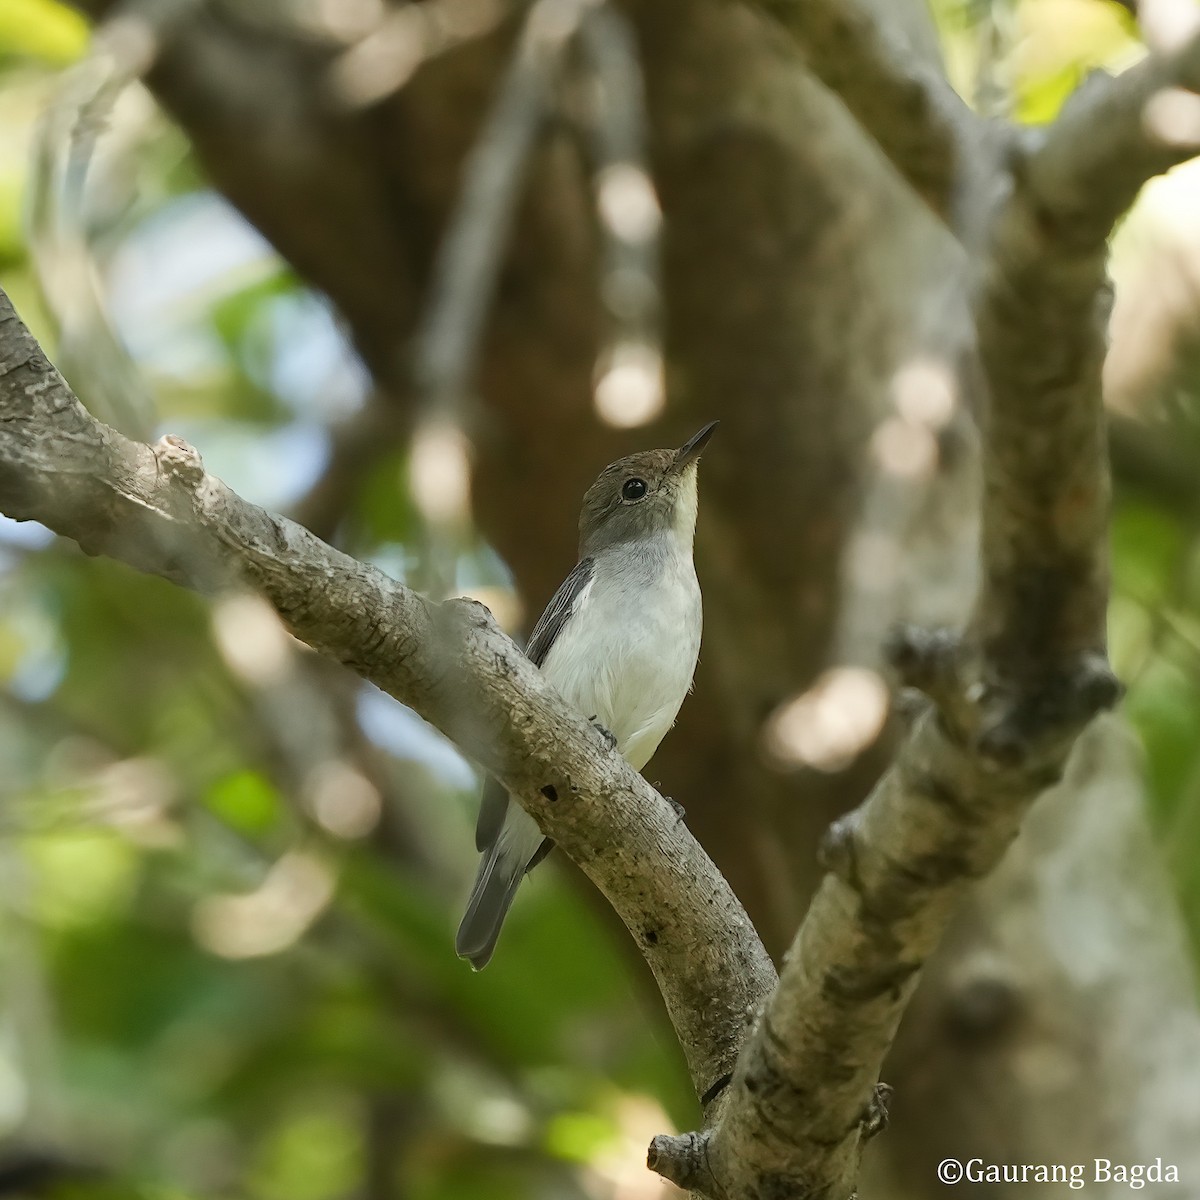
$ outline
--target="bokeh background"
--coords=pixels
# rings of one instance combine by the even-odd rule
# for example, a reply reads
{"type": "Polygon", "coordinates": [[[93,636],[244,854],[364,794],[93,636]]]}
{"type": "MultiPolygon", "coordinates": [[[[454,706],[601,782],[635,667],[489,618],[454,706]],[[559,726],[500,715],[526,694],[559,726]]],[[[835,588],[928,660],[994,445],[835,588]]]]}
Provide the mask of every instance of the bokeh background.
{"type": "MultiPolygon", "coordinates": [[[[525,884],[493,964],[477,977],[452,955],[453,930],[472,875],[477,775],[449,744],[402,706],[299,647],[254,596],[200,599],[0,517],[0,1194],[275,1200],[653,1197],[670,1190],[641,1166],[648,1137],[695,1119],[686,1077],[654,992],[619,928],[557,856],[525,884]]],[[[463,424],[477,444],[476,525],[456,527],[448,586],[480,597],[519,635],[572,563],[572,527],[586,480],[617,453],[678,441],[711,416],[725,422],[702,472],[700,576],[715,597],[697,691],[650,776],[679,799],[778,954],[786,945],[813,879],[812,841],[829,817],[860,799],[895,733],[868,644],[891,616],[877,596],[922,594],[919,611],[955,615],[970,599],[971,569],[929,565],[971,534],[947,521],[972,455],[947,355],[910,355],[844,314],[880,284],[867,241],[823,234],[875,222],[907,229],[889,273],[930,234],[900,200],[855,200],[876,161],[789,211],[817,168],[723,133],[693,159],[664,155],[666,398],[635,388],[624,410],[589,385],[606,343],[591,295],[588,178],[552,144],[535,164],[478,378],[485,413],[463,424]],[[900,418],[840,401],[848,385],[821,350],[797,365],[775,353],[790,324],[801,340],[875,346],[870,380],[850,392],[895,399],[900,418]],[[782,250],[857,290],[793,293],[763,270],[782,250]],[[901,492],[879,491],[852,462],[875,455],[901,492]],[[869,524],[919,484],[899,526],[869,524]],[[772,640],[778,623],[804,630],[783,652],[772,640]],[[757,396],[811,396],[791,410],[757,396]],[[543,280],[541,253],[567,265],[543,280]],[[757,476],[799,481],[764,492],[757,476]]],[[[123,429],[183,434],[243,497],[301,518],[346,550],[420,586],[429,581],[438,529],[414,493],[413,408],[399,399],[432,258],[514,23],[505,5],[408,79],[384,80],[368,114],[417,157],[433,135],[432,105],[468,114],[396,218],[412,273],[375,282],[373,329],[304,240],[335,242],[354,233],[332,202],[311,210],[317,232],[274,232],[238,162],[198,115],[177,53],[100,106],[94,129],[78,128],[78,96],[89,88],[89,19],[51,0],[0,3],[0,284],[86,404],[123,429]],[[64,164],[81,139],[91,148],[83,187],[64,164]]],[[[1112,654],[1123,681],[1155,877],[1186,932],[1185,979],[1200,942],[1200,172],[1188,166],[1149,186],[1113,241],[1113,351],[1106,371],[1116,473],[1112,654]]],[[[1146,51],[1128,10],[1103,0],[938,1],[934,17],[949,76],[979,110],[1044,123],[1093,68],[1121,69],[1146,51]]],[[[257,6],[234,20],[318,58],[367,40],[372,7],[295,2],[257,6]]],[[[1013,1053],[1003,968],[926,1035],[950,1056],[1013,1053]]],[[[716,101],[692,98],[706,61],[700,51],[659,66],[665,32],[643,18],[652,122],[675,103],[716,111],[716,101]]],[[[901,1153],[883,1171],[891,1197],[920,1195],[930,1180],[901,1153]]],[[[954,328],[953,305],[933,286],[923,330],[954,328]]],[[[262,90],[277,86],[274,58],[263,55],[262,90]]],[[[1059,927],[1087,946],[1086,918],[1059,927]]]]}

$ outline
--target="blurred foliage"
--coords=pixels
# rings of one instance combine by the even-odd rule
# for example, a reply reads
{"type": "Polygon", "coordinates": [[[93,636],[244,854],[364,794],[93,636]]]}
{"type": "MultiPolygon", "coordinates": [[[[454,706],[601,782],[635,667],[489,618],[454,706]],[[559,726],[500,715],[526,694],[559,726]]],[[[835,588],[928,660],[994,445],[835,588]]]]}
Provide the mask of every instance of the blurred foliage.
{"type": "Polygon", "coordinates": [[[86,22],[78,13],[52,0],[8,0],[0,11],[0,61],[6,62],[31,59],[50,65],[60,65],[72,62],[81,55],[87,43],[88,33],[86,22]]]}
{"type": "MultiPolygon", "coordinates": [[[[546,866],[526,884],[494,964],[478,977],[452,956],[453,926],[473,868],[474,781],[453,752],[409,713],[300,652],[254,607],[212,604],[0,519],[0,1135],[0,1181],[39,1160],[58,1196],[299,1200],[388,1195],[394,1179],[416,1200],[613,1195],[615,1162],[636,1162],[649,1136],[691,1117],[687,1079],[641,970],[565,869],[546,866]]],[[[286,510],[321,477],[331,426],[361,409],[368,385],[332,314],[204,184],[182,141],[139,90],[113,114],[115,150],[97,162],[88,233],[116,337],[153,389],[160,425],[193,439],[211,468],[253,500],[286,510]]],[[[1114,534],[1113,656],[1130,689],[1127,710],[1144,740],[1156,817],[1200,943],[1200,549],[1194,520],[1145,490],[1119,489],[1114,534]]],[[[981,72],[1023,121],[1046,121],[1084,73],[1137,53],[1135,34],[1120,6],[1097,0],[1035,0],[1006,4],[940,0],[936,6],[951,69],[965,95],[976,96],[981,72]]],[[[7,0],[0,8],[0,281],[52,353],[55,327],[40,299],[21,219],[30,148],[63,66],[84,51],[87,33],[75,14],[47,0],[7,0]]],[[[345,499],[341,544],[403,575],[419,540],[398,446],[345,499]]],[[[505,589],[504,569],[483,546],[461,565],[465,583],[505,589]]],[[[1176,421],[1196,412],[1193,378],[1176,390],[1176,421]]],[[[85,391],[88,345],[72,348],[85,391]]]]}
{"type": "Polygon", "coordinates": [[[1069,94],[1094,70],[1119,70],[1143,53],[1130,12],[1112,0],[933,0],[931,5],[941,33],[949,72],[957,88],[970,101],[989,110],[989,115],[1006,115],[1029,125],[1051,121],[1069,94]]]}

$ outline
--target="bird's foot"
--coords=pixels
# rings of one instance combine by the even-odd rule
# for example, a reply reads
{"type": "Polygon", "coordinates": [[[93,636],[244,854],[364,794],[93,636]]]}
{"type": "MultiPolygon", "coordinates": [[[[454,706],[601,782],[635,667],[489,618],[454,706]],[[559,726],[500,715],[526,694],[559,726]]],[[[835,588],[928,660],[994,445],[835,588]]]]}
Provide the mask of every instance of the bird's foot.
{"type": "Polygon", "coordinates": [[[669,796],[664,796],[664,798],[671,806],[677,818],[677,823],[683,823],[686,818],[686,810],[684,806],[669,796]]]}
{"type": "Polygon", "coordinates": [[[590,722],[601,736],[609,750],[615,749],[617,745],[617,738],[610,730],[598,721],[597,716],[593,715],[589,719],[590,722]]]}

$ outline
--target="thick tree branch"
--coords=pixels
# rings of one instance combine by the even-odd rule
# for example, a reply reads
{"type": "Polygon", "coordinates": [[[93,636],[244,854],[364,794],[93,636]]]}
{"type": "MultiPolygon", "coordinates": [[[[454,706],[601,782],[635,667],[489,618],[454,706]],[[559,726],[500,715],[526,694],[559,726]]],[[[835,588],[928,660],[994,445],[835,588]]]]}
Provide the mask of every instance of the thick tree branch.
{"type": "Polygon", "coordinates": [[[462,600],[436,604],[325,544],[302,528],[242,500],[204,470],[198,455],[178,439],[164,438],[153,448],[128,440],[88,415],[0,293],[0,512],[19,520],[35,519],[78,542],[87,553],[105,555],[205,592],[246,581],[263,591],[295,635],[415,709],[503,782],[604,892],[626,923],[656,976],[700,1097],[731,1070],[750,1013],[775,983],[774,970],[738,900],[670,806],[598,736],[589,721],[568,707],[480,605],[462,600]]]}
{"type": "MultiPolygon", "coordinates": [[[[989,407],[984,417],[983,579],[975,611],[961,642],[906,633],[892,649],[900,672],[934,701],[865,805],[834,826],[825,846],[826,876],[783,967],[780,980],[739,1060],[727,1104],[715,1126],[701,1134],[656,1139],[649,1156],[654,1170],[714,1198],[819,1197],[844,1200],[854,1194],[862,1145],[878,1125],[871,1090],[921,969],[970,883],[995,868],[1034,798],[1060,778],[1074,742],[1093,716],[1116,702],[1120,689],[1106,662],[1108,470],[1100,378],[1107,310],[1106,235],[1146,172],[1167,164],[1158,156],[1136,154],[1134,127],[1152,90],[1134,80],[1110,93],[1111,148],[1100,129],[1080,148],[1082,97],[1044,141],[1061,149],[1051,161],[1042,146],[1016,167],[1013,190],[992,218],[974,307],[989,407]],[[1109,163],[1123,181],[1101,187],[1095,175],[1099,162],[1109,163]],[[1085,212],[1082,198],[1090,187],[1096,200],[1085,212]]],[[[1142,74],[1162,87],[1163,69],[1153,65],[1142,74]]]]}
{"type": "Polygon", "coordinates": [[[981,125],[941,72],[915,52],[889,13],[880,14],[859,0],[755,0],[755,6],[772,15],[802,47],[808,68],[842,100],[907,181],[936,213],[954,225],[958,224],[957,204],[968,158],[978,151],[981,125]]]}
{"type": "Polygon", "coordinates": [[[1194,156],[1200,146],[1200,96],[1200,34],[1172,54],[1152,55],[1115,78],[1100,74],[1089,79],[1068,101],[1059,117],[1044,135],[1033,135],[1023,163],[1021,185],[1042,220],[1057,227],[1048,233],[1084,248],[1103,243],[1115,222],[1129,207],[1148,179],[1194,156]]]}
{"type": "MultiPolygon", "coordinates": [[[[1089,670],[1072,686],[1060,688],[1061,703],[1040,705],[1038,726],[1029,725],[1020,752],[995,754],[983,735],[985,705],[974,711],[979,726],[973,738],[949,729],[939,716],[927,714],[867,803],[832,828],[824,856],[830,867],[782,970],[779,987],[762,1014],[735,1073],[727,1109],[712,1131],[655,1140],[649,1164],[666,1177],[715,1198],[730,1196],[758,1200],[773,1196],[849,1198],[853,1194],[863,1145],[879,1124],[872,1098],[879,1070],[924,962],[933,951],[967,888],[997,865],[1033,798],[1058,778],[1073,739],[1090,712],[1115,698],[1115,684],[1101,695],[1089,670]],[[697,1175],[697,1162],[706,1163],[707,1177],[697,1175]]],[[[963,703],[982,681],[958,680],[963,703]]]]}

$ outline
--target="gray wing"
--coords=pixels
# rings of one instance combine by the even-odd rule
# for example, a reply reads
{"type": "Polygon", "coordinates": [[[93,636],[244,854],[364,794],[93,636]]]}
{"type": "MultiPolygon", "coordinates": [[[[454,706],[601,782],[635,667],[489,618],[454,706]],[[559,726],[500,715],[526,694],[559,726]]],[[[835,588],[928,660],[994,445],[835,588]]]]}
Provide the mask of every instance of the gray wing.
{"type": "Polygon", "coordinates": [[[526,648],[526,654],[540,669],[556,639],[573,614],[578,596],[592,579],[594,574],[594,560],[590,557],[580,560],[560,586],[536,624],[526,648]]]}
{"type": "MultiPolygon", "coordinates": [[[[540,669],[558,635],[566,625],[573,612],[578,596],[591,580],[594,572],[594,560],[588,556],[577,564],[559,587],[536,624],[526,648],[526,654],[540,669]]],[[[494,843],[503,825],[508,801],[507,792],[494,780],[488,779],[484,786],[476,832],[476,849],[482,852],[494,843]]]]}

